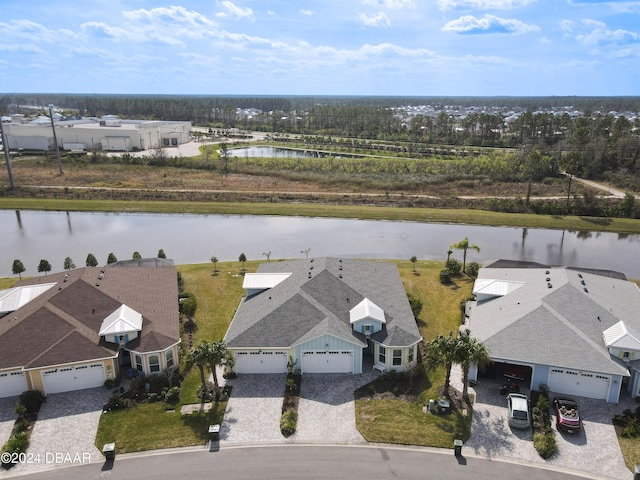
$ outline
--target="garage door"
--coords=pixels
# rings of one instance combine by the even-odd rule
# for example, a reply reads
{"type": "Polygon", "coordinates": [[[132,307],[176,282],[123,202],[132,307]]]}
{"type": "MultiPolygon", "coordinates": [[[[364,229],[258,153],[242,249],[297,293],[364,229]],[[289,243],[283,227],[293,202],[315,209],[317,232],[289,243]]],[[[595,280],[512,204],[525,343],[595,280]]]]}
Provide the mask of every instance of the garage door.
{"type": "Polygon", "coordinates": [[[58,393],[102,386],[105,381],[104,365],[101,362],[96,364],[86,365],[71,367],[60,368],[44,371],[42,375],[43,379],[45,394],[58,393]]]}
{"type": "Polygon", "coordinates": [[[0,373],[0,398],[17,396],[28,389],[24,372],[20,371],[16,372],[6,372],[0,373]]]}
{"type": "Polygon", "coordinates": [[[302,373],[353,373],[353,351],[302,351],[302,373]]]}
{"type": "Polygon", "coordinates": [[[611,377],[590,372],[585,372],[563,369],[551,369],[550,371],[548,384],[549,390],[553,392],[586,397],[597,399],[607,399],[611,377]]]}
{"type": "Polygon", "coordinates": [[[243,351],[241,352],[236,352],[236,360],[234,368],[236,373],[287,373],[287,355],[286,351],[243,351]]]}

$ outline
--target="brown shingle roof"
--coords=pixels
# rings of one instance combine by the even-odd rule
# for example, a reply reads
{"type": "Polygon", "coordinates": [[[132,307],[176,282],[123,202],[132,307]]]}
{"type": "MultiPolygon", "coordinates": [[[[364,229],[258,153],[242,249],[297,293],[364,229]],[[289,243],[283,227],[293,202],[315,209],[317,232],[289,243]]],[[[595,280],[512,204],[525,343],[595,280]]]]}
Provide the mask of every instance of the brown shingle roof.
{"type": "Polygon", "coordinates": [[[124,303],[143,315],[144,320],[141,335],[135,342],[135,351],[144,352],[162,350],[180,341],[177,297],[178,293],[175,267],[133,267],[127,268],[110,268],[88,267],[21,281],[16,286],[56,282],[55,286],[19,309],[0,319],[0,368],[45,366],[103,358],[114,355],[117,351],[115,346],[101,339],[98,334],[102,320],[124,303]]]}

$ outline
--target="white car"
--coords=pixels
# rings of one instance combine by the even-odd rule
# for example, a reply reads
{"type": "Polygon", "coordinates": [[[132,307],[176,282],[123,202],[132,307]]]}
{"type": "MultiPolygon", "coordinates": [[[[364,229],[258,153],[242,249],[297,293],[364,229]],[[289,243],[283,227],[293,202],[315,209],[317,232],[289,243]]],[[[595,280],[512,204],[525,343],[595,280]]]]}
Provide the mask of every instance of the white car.
{"type": "Polygon", "coordinates": [[[521,394],[512,393],[507,396],[508,412],[508,422],[511,427],[515,428],[526,429],[530,427],[531,423],[529,404],[528,396],[521,394]]]}

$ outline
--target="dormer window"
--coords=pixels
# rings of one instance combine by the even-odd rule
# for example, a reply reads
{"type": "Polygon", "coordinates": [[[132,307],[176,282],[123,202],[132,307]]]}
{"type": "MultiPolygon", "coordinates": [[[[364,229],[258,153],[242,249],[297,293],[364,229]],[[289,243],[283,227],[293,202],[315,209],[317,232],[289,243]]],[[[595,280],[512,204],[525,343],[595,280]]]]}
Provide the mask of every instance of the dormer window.
{"type": "Polygon", "coordinates": [[[629,352],[627,351],[626,350],[623,354],[623,358],[626,359],[630,358],[629,357],[629,352]]]}
{"type": "Polygon", "coordinates": [[[365,325],[364,328],[364,333],[371,333],[371,325],[365,325]]]}
{"type": "Polygon", "coordinates": [[[370,334],[381,330],[384,323],[386,323],[386,319],[384,311],[378,306],[367,298],[365,298],[349,311],[351,325],[355,331],[370,334]]]}

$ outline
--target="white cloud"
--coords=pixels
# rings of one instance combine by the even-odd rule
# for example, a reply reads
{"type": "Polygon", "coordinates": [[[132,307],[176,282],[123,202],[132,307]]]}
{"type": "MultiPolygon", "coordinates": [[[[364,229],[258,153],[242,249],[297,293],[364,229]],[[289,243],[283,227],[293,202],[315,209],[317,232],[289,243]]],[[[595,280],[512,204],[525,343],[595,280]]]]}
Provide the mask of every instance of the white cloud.
{"type": "Polygon", "coordinates": [[[457,9],[493,10],[501,10],[517,8],[526,6],[537,1],[538,0],[437,0],[438,8],[443,11],[457,9]]]}
{"type": "Polygon", "coordinates": [[[363,0],[362,3],[365,4],[372,5],[379,8],[385,8],[393,10],[396,9],[402,9],[407,7],[411,7],[415,6],[415,5],[413,0],[363,0]]]}
{"type": "Polygon", "coordinates": [[[226,0],[218,3],[224,10],[224,11],[216,13],[217,17],[227,18],[229,17],[237,19],[248,19],[252,21],[254,20],[254,16],[252,8],[245,8],[239,7],[230,1],[226,0]]]}
{"type": "Polygon", "coordinates": [[[640,13],[640,1],[634,0],[612,0],[608,1],[596,0],[568,0],[569,5],[580,7],[590,7],[594,5],[601,5],[606,6],[616,13],[640,13]]]}
{"type": "Polygon", "coordinates": [[[451,21],[447,22],[441,31],[447,31],[465,34],[482,33],[484,34],[491,33],[525,34],[524,33],[539,31],[539,27],[532,25],[528,25],[516,19],[507,19],[488,14],[481,18],[478,18],[471,15],[467,15],[451,21]]]}
{"type": "Polygon", "coordinates": [[[379,13],[373,16],[368,16],[364,14],[360,14],[360,19],[365,26],[374,27],[390,27],[391,25],[389,18],[383,12],[379,12],[379,13]]]}
{"type": "Polygon", "coordinates": [[[301,9],[300,12],[303,15],[310,16],[314,15],[315,12],[312,10],[306,9],[301,9]]]}
{"type": "Polygon", "coordinates": [[[146,9],[141,9],[130,11],[122,11],[123,16],[131,20],[145,20],[151,23],[159,22],[168,23],[188,24],[192,26],[215,26],[215,23],[196,11],[189,10],[180,6],[172,6],[168,8],[161,7],[148,10],[146,9]]]}
{"type": "Polygon", "coordinates": [[[623,44],[636,43],[640,42],[640,33],[620,29],[610,30],[604,22],[584,18],[581,22],[582,31],[575,36],[576,40],[585,45],[590,46],[608,44],[623,44]]]}

